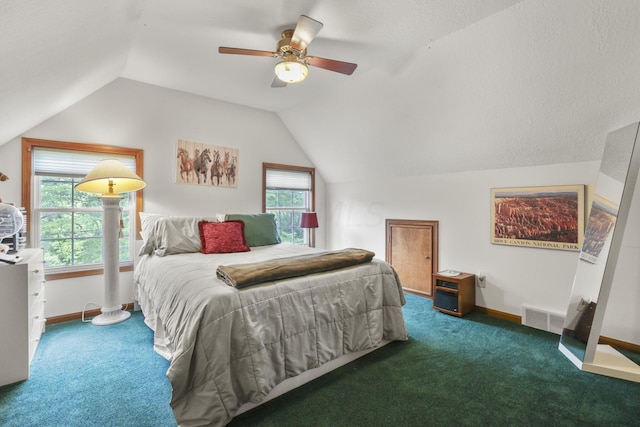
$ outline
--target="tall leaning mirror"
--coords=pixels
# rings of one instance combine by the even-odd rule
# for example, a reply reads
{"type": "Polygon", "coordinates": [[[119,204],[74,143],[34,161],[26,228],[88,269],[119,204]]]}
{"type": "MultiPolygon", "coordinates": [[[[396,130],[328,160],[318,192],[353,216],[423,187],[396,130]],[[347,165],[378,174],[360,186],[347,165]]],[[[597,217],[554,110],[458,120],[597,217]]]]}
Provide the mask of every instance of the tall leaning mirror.
{"type": "Polygon", "coordinates": [[[583,246],[579,257],[570,300],[559,345],[560,351],[582,370],[633,381],[640,382],[640,367],[610,346],[599,343],[600,333],[612,284],[631,203],[640,167],[640,144],[637,144],[640,123],[635,123],[610,133],[607,137],[605,148],[586,226],[583,246]]]}

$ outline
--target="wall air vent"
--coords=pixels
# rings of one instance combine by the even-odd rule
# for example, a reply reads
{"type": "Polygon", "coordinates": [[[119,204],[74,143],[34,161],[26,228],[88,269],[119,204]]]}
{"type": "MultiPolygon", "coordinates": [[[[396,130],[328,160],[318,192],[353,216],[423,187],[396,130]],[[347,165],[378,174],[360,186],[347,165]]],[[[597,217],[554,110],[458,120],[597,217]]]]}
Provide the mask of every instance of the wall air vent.
{"type": "Polygon", "coordinates": [[[556,313],[528,306],[523,306],[522,324],[531,327],[547,331],[558,334],[561,334],[564,323],[565,317],[563,314],[556,313]]]}

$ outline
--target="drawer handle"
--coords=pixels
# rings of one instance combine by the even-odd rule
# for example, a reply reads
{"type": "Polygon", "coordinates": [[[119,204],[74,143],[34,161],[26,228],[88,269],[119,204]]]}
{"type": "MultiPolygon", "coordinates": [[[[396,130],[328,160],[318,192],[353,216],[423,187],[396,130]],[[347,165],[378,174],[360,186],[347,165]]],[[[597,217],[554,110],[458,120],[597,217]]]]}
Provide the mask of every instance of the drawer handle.
{"type": "Polygon", "coordinates": [[[38,292],[34,292],[36,293],[31,294],[36,297],[39,296],[40,293],[38,292]]]}
{"type": "Polygon", "coordinates": [[[35,269],[33,272],[33,273],[37,274],[41,271],[39,269],[35,269]]]}
{"type": "Polygon", "coordinates": [[[37,320],[38,319],[41,317],[38,315],[34,316],[33,318],[37,320]]]}

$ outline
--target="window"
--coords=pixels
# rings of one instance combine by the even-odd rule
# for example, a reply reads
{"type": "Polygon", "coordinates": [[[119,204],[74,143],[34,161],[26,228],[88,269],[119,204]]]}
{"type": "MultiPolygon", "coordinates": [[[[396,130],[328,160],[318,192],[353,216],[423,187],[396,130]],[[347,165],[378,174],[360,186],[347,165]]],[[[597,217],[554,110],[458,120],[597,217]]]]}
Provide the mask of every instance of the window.
{"type": "MultiPolygon", "coordinates": [[[[102,274],[102,204],[97,195],[77,191],[74,186],[103,158],[117,158],[138,175],[142,177],[142,150],[108,146],[43,140],[23,138],[23,190],[22,199],[28,215],[28,232],[31,246],[43,247],[45,256],[45,268],[48,280],[94,274],[102,274]]],[[[125,194],[121,202],[123,227],[120,242],[120,261],[121,271],[132,270],[136,231],[136,213],[142,207],[142,192],[125,194]]]]}
{"type": "Polygon", "coordinates": [[[310,239],[305,229],[300,228],[301,213],[315,210],[315,199],[314,195],[315,179],[315,169],[311,168],[267,163],[263,163],[263,212],[274,213],[280,236],[283,242],[298,244],[307,244],[310,239]]]}

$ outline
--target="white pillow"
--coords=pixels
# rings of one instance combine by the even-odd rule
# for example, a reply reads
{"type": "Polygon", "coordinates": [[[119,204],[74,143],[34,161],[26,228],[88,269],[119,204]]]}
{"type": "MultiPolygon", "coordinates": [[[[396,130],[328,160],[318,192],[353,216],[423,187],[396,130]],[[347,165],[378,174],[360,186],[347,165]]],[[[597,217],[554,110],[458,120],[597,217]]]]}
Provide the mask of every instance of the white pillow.
{"type": "Polygon", "coordinates": [[[154,254],[160,256],[183,253],[192,253],[201,251],[201,244],[198,226],[198,222],[202,220],[212,221],[213,222],[218,221],[218,214],[215,218],[203,217],[182,217],[140,212],[139,214],[141,222],[141,234],[143,242],[139,252],[139,256],[154,254]]]}
{"type": "Polygon", "coordinates": [[[152,214],[144,212],[138,212],[141,224],[141,229],[140,234],[142,238],[143,242],[139,251],[139,255],[150,254],[153,252],[155,243],[150,240],[155,224],[159,219],[167,217],[166,215],[156,214],[152,214]]]}
{"type": "Polygon", "coordinates": [[[198,217],[166,217],[157,220],[154,225],[153,230],[154,254],[160,256],[183,253],[195,253],[201,251],[201,242],[199,234],[198,223],[204,218],[198,217]]]}
{"type": "Polygon", "coordinates": [[[159,219],[167,216],[168,215],[145,213],[147,212],[139,212],[138,214],[140,219],[141,227],[140,235],[144,240],[150,234],[155,223],[159,219]]]}

